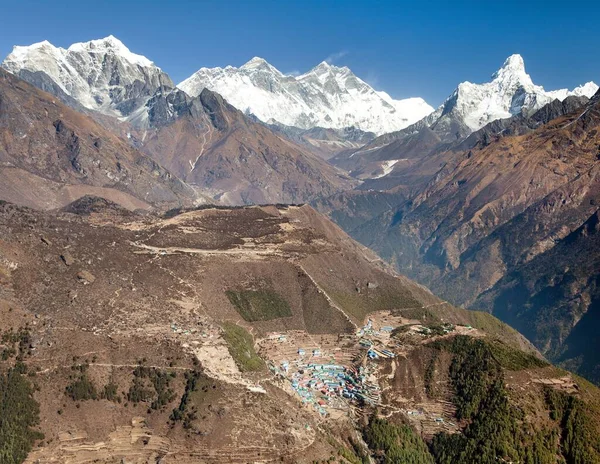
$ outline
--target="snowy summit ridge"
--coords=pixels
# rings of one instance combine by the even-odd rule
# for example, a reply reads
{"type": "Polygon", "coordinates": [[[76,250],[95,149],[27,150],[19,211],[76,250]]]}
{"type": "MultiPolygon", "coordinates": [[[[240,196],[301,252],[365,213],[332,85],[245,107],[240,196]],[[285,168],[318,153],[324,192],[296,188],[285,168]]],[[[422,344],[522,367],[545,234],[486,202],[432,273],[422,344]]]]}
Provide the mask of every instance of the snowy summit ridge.
{"type": "Polygon", "coordinates": [[[212,68],[203,67],[176,87],[167,74],[146,57],[131,52],[120,40],[111,35],[102,39],[73,44],[65,49],[44,41],[28,46],[16,46],[2,64],[3,68],[42,89],[55,94],[64,101],[128,121],[138,128],[148,128],[157,121],[172,118],[177,113],[170,102],[162,113],[152,110],[158,98],[170,95],[171,100],[182,101],[183,92],[195,98],[205,88],[218,93],[243,112],[250,113],[265,122],[307,129],[318,127],[337,129],[355,127],[363,131],[381,134],[429,126],[445,138],[452,139],[467,135],[494,120],[507,118],[523,112],[529,113],[556,99],[563,100],[570,96],[592,97],[599,89],[593,81],[571,90],[563,89],[548,91],[534,83],[526,71],[523,58],[518,53],[508,57],[500,69],[493,74],[489,83],[475,84],[465,80],[435,112],[421,97],[396,100],[383,91],[377,91],[346,67],[339,67],[324,61],[305,73],[297,76],[285,75],[262,58],[256,56],[238,68],[231,66],[212,68]]]}
{"type": "Polygon", "coordinates": [[[437,124],[443,124],[445,119],[451,117],[464,123],[468,128],[470,132],[476,131],[492,121],[507,118],[520,113],[534,111],[556,99],[563,100],[569,96],[584,96],[591,98],[598,89],[596,83],[590,82],[571,91],[564,89],[552,91],[547,91],[541,86],[535,85],[525,69],[525,64],[521,55],[515,54],[508,57],[500,69],[493,74],[491,82],[480,84],[474,84],[468,81],[461,83],[453,93],[431,116],[432,120],[438,119],[437,124]]]}
{"type": "Polygon", "coordinates": [[[422,98],[394,100],[386,92],[379,92],[353,74],[349,68],[334,66],[324,61],[306,73],[298,76],[285,75],[262,58],[254,57],[239,68],[228,66],[224,68],[202,68],[177,86],[191,96],[197,96],[205,88],[219,93],[234,106],[242,111],[253,114],[264,122],[276,123],[308,129],[318,126],[328,128],[340,129],[352,126],[379,134],[399,130],[421,119],[434,110],[422,98]]]}
{"type": "Polygon", "coordinates": [[[27,46],[16,46],[4,61],[1,66],[15,75],[21,76],[25,73],[43,73],[53,81],[67,95],[73,98],[86,108],[125,119],[145,103],[145,99],[149,98],[158,88],[164,87],[173,88],[174,85],[168,75],[147,58],[132,52],[118,39],[111,35],[106,38],[73,44],[66,49],[57,47],[46,41],[27,46]]]}
{"type": "Polygon", "coordinates": [[[110,35],[103,39],[93,40],[86,42],[72,44],[68,49],[68,51],[75,52],[99,53],[104,55],[108,53],[113,53],[133,64],[146,67],[155,67],[154,63],[145,57],[131,52],[121,41],[112,35],[110,35]]]}

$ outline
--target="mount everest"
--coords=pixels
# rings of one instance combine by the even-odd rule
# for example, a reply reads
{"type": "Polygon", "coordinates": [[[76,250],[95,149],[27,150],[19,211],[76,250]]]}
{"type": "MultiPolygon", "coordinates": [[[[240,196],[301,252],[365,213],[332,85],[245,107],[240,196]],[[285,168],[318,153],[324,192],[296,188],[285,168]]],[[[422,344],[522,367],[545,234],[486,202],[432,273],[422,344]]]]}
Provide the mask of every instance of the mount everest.
{"type": "Polygon", "coordinates": [[[333,66],[324,61],[305,74],[294,77],[282,73],[262,58],[255,57],[239,68],[228,66],[224,68],[202,68],[177,86],[190,95],[197,95],[206,87],[219,93],[240,110],[253,114],[263,121],[308,129],[316,127],[339,129],[354,126],[364,131],[379,134],[399,130],[417,121],[434,110],[421,98],[394,100],[387,93],[376,91],[365,82],[353,74],[349,68],[333,66]]]}

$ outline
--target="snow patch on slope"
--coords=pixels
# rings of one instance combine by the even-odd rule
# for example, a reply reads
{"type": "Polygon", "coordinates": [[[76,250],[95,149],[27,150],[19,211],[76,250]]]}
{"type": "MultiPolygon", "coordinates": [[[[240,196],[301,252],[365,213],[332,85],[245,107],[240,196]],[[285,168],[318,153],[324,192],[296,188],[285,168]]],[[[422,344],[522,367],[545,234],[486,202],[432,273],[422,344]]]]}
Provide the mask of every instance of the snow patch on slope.
{"type": "Polygon", "coordinates": [[[399,161],[403,161],[405,159],[396,159],[394,160],[389,160],[383,161],[381,165],[382,173],[378,175],[372,177],[372,179],[378,179],[386,176],[392,172],[393,168],[399,161]]]}

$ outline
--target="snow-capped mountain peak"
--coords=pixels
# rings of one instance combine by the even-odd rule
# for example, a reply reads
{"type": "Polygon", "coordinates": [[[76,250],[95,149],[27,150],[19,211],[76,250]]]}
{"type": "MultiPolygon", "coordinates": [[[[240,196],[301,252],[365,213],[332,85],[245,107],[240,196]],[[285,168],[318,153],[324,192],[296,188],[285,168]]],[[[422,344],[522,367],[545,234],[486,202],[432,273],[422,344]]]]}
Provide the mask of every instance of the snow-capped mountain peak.
{"type": "Polygon", "coordinates": [[[590,98],[598,92],[599,86],[592,81],[586,83],[575,88],[571,93],[577,96],[586,96],[590,98]]]}
{"type": "Polygon", "coordinates": [[[4,67],[10,66],[14,68],[23,67],[27,67],[27,62],[36,59],[38,59],[44,56],[50,56],[58,59],[62,54],[61,49],[54,47],[49,41],[46,40],[33,44],[29,46],[14,46],[12,53],[8,55],[3,64],[4,67]]]}
{"type": "MultiPolygon", "coordinates": [[[[161,87],[174,88],[172,80],[147,58],[132,52],[119,40],[112,35],[105,38],[73,44],[66,49],[57,47],[46,41],[27,46],[16,46],[2,64],[5,69],[38,86],[45,87],[39,83],[50,80],[60,88],[62,92],[87,108],[124,119],[126,119],[143,107],[147,100],[161,87]]],[[[135,120],[143,122],[144,118],[137,115],[135,120]]]]}
{"type": "MultiPolygon", "coordinates": [[[[273,66],[264,59],[260,57],[254,57],[239,68],[241,70],[251,75],[254,72],[261,72],[272,73],[278,75],[283,76],[283,74],[273,66]]],[[[227,66],[225,69],[229,71],[236,69],[231,66],[227,66]]],[[[206,70],[207,68],[203,68],[206,70]]]]}
{"type": "Polygon", "coordinates": [[[29,46],[13,46],[13,53],[19,56],[23,56],[29,48],[30,49],[34,50],[41,49],[45,49],[43,48],[49,49],[55,47],[47,40],[46,40],[33,44],[29,46]]]}
{"type": "MultiPolygon", "coordinates": [[[[353,79],[358,82],[360,79],[356,77],[348,67],[339,67],[331,64],[325,61],[324,60],[308,72],[297,77],[297,80],[305,80],[316,77],[322,82],[326,82],[327,79],[353,79]]],[[[366,87],[371,87],[364,83],[366,87]]]]}
{"type": "Polygon", "coordinates": [[[154,63],[145,57],[131,52],[121,41],[112,35],[109,36],[102,39],[93,40],[86,42],[72,44],[68,49],[68,51],[79,53],[87,52],[88,53],[97,53],[102,54],[113,53],[135,65],[150,67],[155,66],[154,63]]]}
{"type": "Polygon", "coordinates": [[[246,69],[251,69],[269,64],[265,59],[256,56],[251,59],[243,65],[242,64],[241,68],[246,69]]]}
{"type": "Polygon", "coordinates": [[[595,94],[599,89],[598,85],[591,81],[579,86],[570,91],[567,89],[561,89],[553,91],[546,92],[551,96],[562,101],[567,97],[571,95],[578,96],[585,96],[589,98],[595,94]]]}
{"type": "Polygon", "coordinates": [[[524,60],[520,54],[513,54],[507,58],[501,68],[492,75],[492,79],[500,78],[504,76],[512,74],[521,77],[528,76],[525,71],[525,65],[524,60]]]}
{"type": "Polygon", "coordinates": [[[521,87],[529,91],[533,91],[535,87],[531,78],[525,69],[525,64],[521,55],[517,54],[513,54],[507,58],[501,68],[496,71],[492,76],[492,82],[499,93],[506,93],[518,87],[521,87]]]}
{"type": "Polygon", "coordinates": [[[493,74],[491,83],[475,84],[467,81],[459,84],[456,90],[435,112],[431,122],[439,127],[454,131],[469,133],[479,129],[493,120],[508,118],[522,112],[530,112],[536,110],[555,99],[563,100],[570,95],[585,96],[590,97],[597,91],[598,87],[595,83],[590,82],[571,91],[564,89],[553,91],[547,91],[541,86],[534,84],[526,70],[524,61],[521,55],[515,54],[508,57],[500,69],[493,74]],[[456,129],[464,125],[465,129],[456,129]]]}
{"type": "Polygon", "coordinates": [[[332,70],[336,70],[341,68],[339,68],[329,64],[327,61],[323,61],[320,63],[311,70],[310,69],[309,73],[314,73],[319,74],[329,72],[332,70]]]}
{"type": "Polygon", "coordinates": [[[262,58],[255,57],[239,68],[228,66],[224,68],[202,68],[177,86],[191,96],[196,96],[205,88],[215,91],[240,110],[253,114],[264,122],[274,122],[307,129],[319,126],[338,129],[354,126],[364,131],[383,133],[398,130],[422,118],[433,110],[425,101],[419,98],[395,100],[382,92],[378,92],[355,75],[346,67],[338,67],[324,61],[305,73],[297,76],[285,75],[262,58]]]}

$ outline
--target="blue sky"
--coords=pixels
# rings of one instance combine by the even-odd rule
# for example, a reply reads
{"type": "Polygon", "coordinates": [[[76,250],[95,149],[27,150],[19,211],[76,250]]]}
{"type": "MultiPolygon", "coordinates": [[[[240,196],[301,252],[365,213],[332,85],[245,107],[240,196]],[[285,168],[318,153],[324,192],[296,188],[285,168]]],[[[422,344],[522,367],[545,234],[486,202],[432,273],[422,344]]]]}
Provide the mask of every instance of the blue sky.
{"type": "Polygon", "coordinates": [[[363,1],[214,1],[125,1],[105,0],[99,1],[71,0],[61,1],[3,0],[1,6],[0,55],[6,56],[15,44],[26,45],[46,39],[58,46],[66,47],[72,43],[113,35],[119,38],[133,51],[147,56],[179,82],[203,66],[241,65],[254,56],[262,56],[283,72],[306,71],[329,57],[334,64],[348,66],[360,77],[397,98],[420,96],[436,107],[462,81],[485,82],[511,53],[522,53],[528,71],[534,81],[548,89],[573,87],[590,80],[600,81],[600,36],[597,32],[600,2],[584,0],[573,2],[548,0],[512,1],[363,1]]]}

